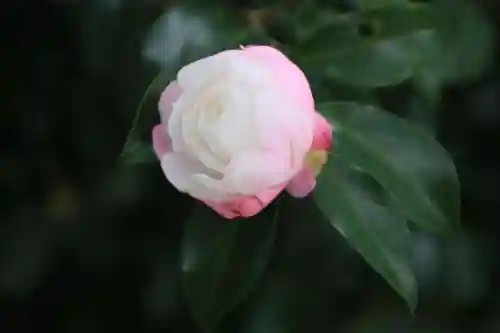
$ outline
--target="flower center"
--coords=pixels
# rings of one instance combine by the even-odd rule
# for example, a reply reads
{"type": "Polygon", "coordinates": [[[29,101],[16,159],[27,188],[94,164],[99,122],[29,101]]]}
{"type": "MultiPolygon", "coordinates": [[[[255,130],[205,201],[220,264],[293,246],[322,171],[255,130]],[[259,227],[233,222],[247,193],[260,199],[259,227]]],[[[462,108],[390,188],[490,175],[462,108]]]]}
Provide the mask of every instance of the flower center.
{"type": "Polygon", "coordinates": [[[324,150],[310,150],[307,154],[304,161],[304,166],[312,169],[314,172],[316,176],[320,173],[323,167],[326,163],[328,159],[328,151],[324,150]]]}

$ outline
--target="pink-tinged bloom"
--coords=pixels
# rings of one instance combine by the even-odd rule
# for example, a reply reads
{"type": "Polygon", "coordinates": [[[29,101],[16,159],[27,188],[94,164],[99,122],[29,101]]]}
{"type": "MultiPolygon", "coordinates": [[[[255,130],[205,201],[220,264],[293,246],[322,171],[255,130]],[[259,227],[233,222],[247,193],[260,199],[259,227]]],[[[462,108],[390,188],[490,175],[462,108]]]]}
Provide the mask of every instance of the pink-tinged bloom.
{"type": "Polygon", "coordinates": [[[332,135],[331,125],[315,110],[313,97],[307,80],[302,71],[278,50],[267,46],[251,46],[236,50],[225,51],[194,62],[182,68],[177,75],[177,80],[171,82],[162,93],[159,103],[161,123],[152,130],[153,146],[167,179],[180,191],[202,201],[226,218],[249,217],[259,213],[285,188],[293,196],[304,197],[314,189],[318,172],[326,158],[326,152],[330,150],[332,135]]]}

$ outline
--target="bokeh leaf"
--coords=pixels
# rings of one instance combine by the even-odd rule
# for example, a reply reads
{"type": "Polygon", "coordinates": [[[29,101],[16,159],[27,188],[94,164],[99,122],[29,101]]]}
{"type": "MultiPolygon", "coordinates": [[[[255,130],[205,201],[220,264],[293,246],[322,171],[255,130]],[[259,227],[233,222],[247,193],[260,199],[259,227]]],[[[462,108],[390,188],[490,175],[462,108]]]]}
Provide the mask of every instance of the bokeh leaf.
{"type": "Polygon", "coordinates": [[[325,75],[342,82],[360,86],[375,87],[393,85],[397,85],[411,76],[412,72],[411,64],[408,60],[409,56],[405,38],[399,38],[359,46],[346,53],[334,54],[323,54],[312,57],[307,60],[318,65],[323,64],[323,68],[325,75]]]}
{"type": "Polygon", "coordinates": [[[407,0],[354,0],[361,9],[372,9],[398,5],[406,5],[410,2],[407,0]]]}
{"type": "Polygon", "coordinates": [[[415,64],[415,73],[414,78],[419,90],[435,95],[443,85],[453,83],[473,80],[481,75],[492,64],[494,43],[494,32],[493,25],[483,13],[471,1],[435,0],[430,2],[439,16],[435,29],[422,31],[415,35],[410,46],[414,49],[412,52],[415,64]]]}
{"type": "Polygon", "coordinates": [[[349,163],[363,169],[377,180],[391,195],[394,201],[398,205],[405,217],[430,231],[443,231],[457,224],[460,219],[460,191],[457,173],[453,162],[444,148],[436,141],[422,130],[410,123],[375,107],[353,103],[332,102],[319,105],[319,110],[333,122],[336,144],[340,156],[349,163]]]}
{"type": "Polygon", "coordinates": [[[272,205],[257,215],[251,218],[231,221],[223,219],[209,208],[199,202],[186,224],[182,246],[182,266],[185,295],[188,305],[195,319],[203,329],[210,333],[230,310],[241,302],[256,285],[265,269],[272,251],[278,214],[278,208],[277,204],[272,205]]]}
{"type": "Polygon", "coordinates": [[[405,299],[411,311],[415,310],[417,303],[417,286],[411,266],[411,236],[404,218],[393,212],[387,206],[390,200],[382,200],[374,185],[367,176],[350,168],[337,158],[327,164],[319,177],[314,194],[314,198],[318,206],[329,219],[334,227],[339,230],[358,251],[371,266],[386,279],[389,284],[405,299]]]}
{"type": "Polygon", "coordinates": [[[301,30],[303,35],[300,43],[297,47],[297,58],[300,65],[308,73],[320,73],[335,80],[345,83],[367,87],[376,87],[396,85],[411,77],[413,73],[415,53],[419,52],[412,44],[412,39],[414,35],[422,31],[433,29],[436,23],[436,12],[431,6],[419,4],[411,4],[406,6],[389,7],[370,11],[341,14],[330,12],[321,13],[309,27],[301,30]]]}
{"type": "Polygon", "coordinates": [[[433,69],[436,73],[440,73],[446,82],[454,82],[473,79],[482,74],[491,63],[494,55],[494,28],[492,22],[489,21],[487,16],[482,12],[474,2],[466,0],[434,0],[430,2],[439,10],[441,19],[439,21],[436,38],[439,52],[434,59],[434,65],[433,69]]]}
{"type": "Polygon", "coordinates": [[[159,16],[144,40],[143,57],[165,70],[177,71],[183,65],[225,49],[236,48],[250,40],[251,32],[249,22],[244,11],[231,10],[216,6],[211,9],[205,8],[191,7],[171,7],[159,16]]]}

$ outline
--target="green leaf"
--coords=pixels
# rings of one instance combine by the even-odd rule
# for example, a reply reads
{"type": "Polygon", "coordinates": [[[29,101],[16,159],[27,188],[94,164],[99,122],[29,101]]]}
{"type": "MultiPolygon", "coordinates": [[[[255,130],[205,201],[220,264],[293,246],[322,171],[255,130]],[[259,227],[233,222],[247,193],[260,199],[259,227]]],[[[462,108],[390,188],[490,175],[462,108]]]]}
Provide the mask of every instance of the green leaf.
{"type": "Polygon", "coordinates": [[[363,174],[345,166],[341,160],[337,158],[327,164],[320,175],[313,195],[318,206],[329,219],[332,224],[359,252],[364,258],[406,301],[411,311],[415,310],[417,303],[417,286],[411,266],[411,236],[404,218],[395,213],[388,208],[389,203],[377,188],[377,184],[363,174]]]}
{"type": "Polygon", "coordinates": [[[433,0],[432,3],[439,18],[434,30],[421,31],[413,40],[410,45],[413,49],[412,53],[416,64],[415,72],[415,78],[422,83],[430,85],[422,89],[431,90],[444,84],[467,81],[475,79],[484,73],[488,66],[492,64],[494,43],[494,29],[492,24],[482,12],[471,1],[453,0],[433,0]]]}
{"type": "Polygon", "coordinates": [[[354,2],[356,2],[359,8],[363,9],[363,10],[380,8],[392,6],[404,5],[408,5],[409,1],[407,0],[358,0],[354,2]]]}
{"type": "Polygon", "coordinates": [[[460,223],[460,188],[455,167],[447,152],[440,144],[418,127],[398,117],[371,106],[352,103],[332,102],[319,105],[319,111],[333,122],[336,148],[343,159],[351,164],[364,170],[372,176],[387,190],[406,218],[431,231],[442,231],[460,223]]]}
{"type": "Polygon", "coordinates": [[[327,53],[332,54],[344,52],[364,43],[381,41],[393,38],[404,37],[420,31],[435,28],[439,19],[437,11],[433,7],[423,4],[411,4],[404,6],[391,7],[360,12],[353,12],[342,14],[332,11],[315,11],[304,18],[290,13],[289,20],[295,21],[300,49],[308,55],[327,53]]]}
{"type": "Polygon", "coordinates": [[[124,166],[132,165],[153,163],[158,161],[150,143],[145,142],[136,140],[127,141],[120,155],[120,164],[124,166]]]}
{"type": "Polygon", "coordinates": [[[432,2],[439,10],[441,19],[440,19],[436,37],[437,38],[438,52],[434,52],[436,55],[432,69],[437,73],[441,73],[446,82],[454,82],[468,80],[476,78],[483,73],[492,62],[494,54],[494,46],[495,36],[494,25],[489,20],[487,16],[478,8],[477,4],[467,0],[433,0],[432,2]]]}
{"type": "Polygon", "coordinates": [[[434,7],[424,4],[408,4],[404,6],[396,6],[363,12],[350,14],[358,23],[367,25],[373,29],[372,33],[374,38],[385,39],[393,37],[403,37],[418,32],[436,28],[440,19],[438,13],[434,7]]]}
{"type": "Polygon", "coordinates": [[[412,66],[409,60],[406,38],[398,38],[396,39],[386,40],[374,43],[367,43],[354,48],[348,52],[337,54],[324,54],[311,57],[308,61],[322,67],[325,75],[342,82],[350,84],[368,87],[378,87],[395,85],[399,84],[410,77],[412,73],[412,66]]]}
{"type": "Polygon", "coordinates": [[[414,67],[415,49],[413,45],[413,36],[418,33],[433,28],[436,23],[436,13],[432,7],[425,5],[412,5],[391,7],[375,10],[345,14],[325,13],[320,14],[310,29],[303,29],[303,39],[297,48],[297,59],[301,67],[308,73],[320,73],[325,76],[341,82],[370,88],[385,86],[396,85],[412,76],[414,67]]]}
{"type": "Polygon", "coordinates": [[[436,111],[437,105],[431,100],[422,94],[417,92],[415,95],[410,98],[406,107],[404,118],[419,126],[422,129],[426,131],[429,135],[434,137],[436,133],[437,121],[437,117],[436,111]]]}
{"type": "MultiPolygon", "coordinates": [[[[153,162],[157,161],[152,146],[139,138],[138,129],[141,118],[144,118],[144,110],[155,96],[158,98],[162,90],[166,85],[166,76],[164,73],[160,73],[150,84],[147,88],[137,107],[133,121],[130,130],[129,130],[119,157],[119,163],[122,165],[130,165],[153,162]]],[[[156,100],[154,106],[156,111],[156,100]]]]}
{"type": "Polygon", "coordinates": [[[189,307],[194,317],[201,327],[210,333],[229,311],[240,303],[256,285],[264,271],[271,255],[275,236],[275,229],[277,224],[278,210],[277,204],[272,205],[254,217],[237,220],[225,220],[200,202],[187,222],[182,244],[182,266],[185,295],[189,307]]]}

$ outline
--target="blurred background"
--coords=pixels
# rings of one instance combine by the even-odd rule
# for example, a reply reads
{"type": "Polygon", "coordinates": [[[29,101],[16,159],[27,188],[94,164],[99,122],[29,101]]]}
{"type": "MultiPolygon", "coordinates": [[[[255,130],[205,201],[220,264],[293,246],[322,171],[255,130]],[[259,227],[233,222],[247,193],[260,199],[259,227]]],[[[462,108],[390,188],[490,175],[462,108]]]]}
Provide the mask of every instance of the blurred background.
{"type": "MultiPolygon", "coordinates": [[[[2,2],[0,13],[1,67],[0,160],[0,331],[8,333],[49,331],[66,333],[130,331],[141,332],[198,332],[182,298],[179,263],[179,244],[185,219],[193,202],[167,184],[157,163],[145,163],[118,169],[117,160],[141,96],[159,69],[174,71],[186,62],[228,47],[237,47],[236,40],[274,45],[284,51],[306,71],[317,100],[349,100],[376,104],[425,128],[447,148],[456,163],[462,187],[462,229],[445,238],[414,231],[414,263],[420,290],[420,303],[415,315],[409,313],[403,301],[320,216],[300,216],[302,202],[294,202],[280,219],[274,253],[265,275],[255,291],[224,320],[219,332],[270,333],[286,332],[405,333],[500,332],[500,213],[500,63],[499,55],[500,3],[495,0],[453,0],[409,1],[414,5],[430,4],[438,13],[430,23],[423,12],[405,16],[401,12],[367,7],[371,3],[392,5],[403,1],[293,0],[174,1],[164,0],[14,0],[2,2]],[[341,51],[368,37],[376,46],[390,38],[390,52],[343,58],[341,51]],[[399,55],[402,51],[416,59],[409,68],[399,55]],[[416,31],[423,33],[401,46],[397,42],[416,31]],[[346,14],[346,20],[331,21],[332,15],[346,14]],[[350,17],[349,12],[367,10],[366,14],[350,17]],[[429,27],[437,36],[426,39],[429,27]]],[[[159,118],[152,112],[139,133],[147,141],[149,128],[159,118]]]]}

